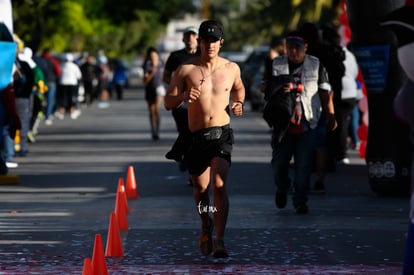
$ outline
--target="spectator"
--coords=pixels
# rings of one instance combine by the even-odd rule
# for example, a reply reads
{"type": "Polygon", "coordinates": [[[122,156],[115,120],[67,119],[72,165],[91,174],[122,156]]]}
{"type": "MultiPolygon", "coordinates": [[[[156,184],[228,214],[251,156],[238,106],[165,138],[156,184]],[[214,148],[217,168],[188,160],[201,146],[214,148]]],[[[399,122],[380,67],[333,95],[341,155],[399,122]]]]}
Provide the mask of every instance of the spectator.
{"type": "Polygon", "coordinates": [[[347,125],[349,124],[343,125],[345,114],[341,114],[344,109],[342,106],[342,90],[343,92],[342,80],[345,73],[345,58],[346,58],[344,49],[340,44],[340,37],[335,27],[329,24],[322,27],[323,48],[325,55],[321,61],[326,68],[329,77],[329,81],[332,87],[336,119],[338,123],[337,129],[331,133],[328,133],[328,156],[331,162],[334,160],[338,163],[349,164],[349,160],[346,154],[346,140],[343,145],[341,136],[341,134],[348,131],[347,125]]]}
{"type": "Polygon", "coordinates": [[[21,51],[18,55],[16,63],[16,71],[14,84],[16,101],[16,109],[18,114],[21,121],[20,142],[20,151],[15,152],[16,156],[25,156],[28,151],[27,144],[28,136],[30,129],[31,119],[33,110],[32,106],[33,94],[33,89],[36,83],[36,80],[40,79],[38,70],[35,70],[36,66],[35,62],[31,58],[30,54],[26,53],[27,54],[22,54],[23,50],[22,44],[20,47],[21,51]]]}
{"type": "MultiPolygon", "coordinates": [[[[326,71],[318,58],[306,54],[307,43],[300,32],[296,31],[288,34],[286,42],[287,55],[277,57],[273,62],[273,70],[274,81],[280,81],[281,83],[273,93],[292,98],[291,104],[295,107],[285,130],[274,126],[271,144],[272,148],[272,158],[271,162],[277,191],[275,195],[275,201],[277,208],[284,208],[287,203],[287,194],[290,187],[289,170],[289,164],[293,155],[294,158],[294,178],[293,183],[295,191],[293,195],[293,205],[297,214],[308,214],[307,202],[309,189],[314,147],[317,136],[317,128],[321,114],[322,106],[327,113],[327,128],[333,131],[336,127],[335,115],[332,98],[329,94],[331,90],[326,71]],[[299,84],[304,85],[299,90],[299,84]]],[[[271,87],[269,81],[266,88],[271,87]]]]}
{"type": "Polygon", "coordinates": [[[279,36],[273,36],[270,42],[269,46],[269,50],[268,54],[265,59],[265,70],[263,76],[263,80],[265,81],[271,77],[272,73],[272,63],[274,59],[275,58],[281,55],[282,55],[286,54],[285,39],[279,36]]]}
{"type": "Polygon", "coordinates": [[[159,138],[159,132],[161,120],[160,108],[165,94],[165,88],[162,81],[163,73],[163,63],[158,52],[156,48],[152,47],[148,47],[147,51],[143,66],[144,70],[145,98],[148,104],[150,124],[151,132],[153,141],[157,141],[159,138]]]}
{"type": "Polygon", "coordinates": [[[6,155],[4,154],[9,150],[5,147],[3,134],[8,134],[7,138],[14,140],[17,130],[21,129],[21,122],[17,112],[16,107],[12,84],[0,91],[0,132],[2,136],[2,140],[0,142],[0,153],[1,151],[0,160],[0,175],[7,175],[8,171],[7,160],[5,159],[6,155]],[[6,129],[4,129],[4,125],[8,125],[6,129]]]}
{"type": "Polygon", "coordinates": [[[359,70],[357,80],[358,93],[357,94],[357,100],[356,105],[352,111],[350,124],[349,129],[350,144],[350,148],[358,151],[360,146],[360,139],[357,133],[359,128],[361,124],[361,111],[359,107],[359,103],[362,98],[364,97],[364,92],[366,95],[366,90],[361,70],[359,70]]]}
{"type": "Polygon", "coordinates": [[[342,87],[340,108],[341,120],[340,125],[342,125],[340,132],[340,146],[342,153],[344,157],[342,161],[345,163],[349,163],[348,154],[347,156],[349,129],[351,120],[355,107],[357,107],[357,102],[362,92],[358,91],[360,86],[358,83],[359,66],[354,55],[347,47],[343,47],[345,54],[345,73],[342,79],[342,87]]]}
{"type": "MultiPolygon", "coordinates": [[[[345,68],[345,73],[342,79],[342,83],[341,100],[335,110],[339,109],[340,115],[338,125],[342,125],[339,134],[340,141],[338,151],[345,157],[341,160],[345,164],[349,164],[349,159],[347,154],[348,146],[348,139],[351,120],[355,107],[357,107],[358,87],[358,80],[357,80],[359,69],[355,56],[347,47],[343,47],[345,54],[345,58],[344,62],[345,68]]],[[[326,174],[326,163],[316,163],[317,171],[317,176],[314,187],[313,193],[325,194],[325,184],[324,182],[326,174]]],[[[321,155],[315,160],[317,162],[322,160],[321,155]]],[[[325,152],[324,151],[319,153],[321,154],[325,152]]],[[[324,156],[323,160],[325,160],[324,156]]]]}
{"type": "Polygon", "coordinates": [[[127,77],[126,68],[121,59],[115,59],[114,62],[113,76],[112,83],[113,88],[115,89],[117,100],[122,100],[123,98],[123,91],[125,86],[127,82],[127,77]]]}
{"type": "MultiPolygon", "coordinates": [[[[33,87],[32,108],[32,112],[30,124],[30,129],[28,135],[28,141],[34,143],[35,141],[35,137],[38,133],[38,128],[42,119],[44,118],[43,107],[44,95],[48,89],[46,82],[45,82],[49,74],[49,70],[46,61],[42,57],[34,54],[32,58],[36,65],[35,70],[35,86],[33,87]]],[[[32,51],[30,48],[30,52],[32,55],[32,51]]]]}
{"type": "Polygon", "coordinates": [[[84,89],[85,95],[85,101],[88,106],[97,98],[100,93],[100,78],[102,74],[101,68],[97,64],[95,57],[91,55],[88,55],[85,62],[79,66],[82,74],[82,81],[84,89]]]}
{"type": "Polygon", "coordinates": [[[65,113],[69,111],[71,119],[77,119],[81,115],[81,111],[78,108],[78,96],[79,84],[82,78],[82,74],[78,65],[73,62],[73,56],[71,53],[67,53],[61,68],[62,68],[62,73],[59,81],[57,97],[59,108],[58,112],[54,114],[60,119],[64,119],[65,113]]]}
{"type": "MultiPolygon", "coordinates": [[[[315,23],[305,22],[299,29],[308,44],[307,54],[317,57],[324,66],[328,74],[329,81],[332,90],[330,94],[332,96],[335,107],[335,116],[338,121],[340,116],[336,106],[341,101],[342,82],[342,78],[344,74],[345,68],[343,63],[345,59],[345,55],[341,46],[339,46],[338,36],[329,31],[325,31],[325,36],[326,40],[322,41],[318,27],[315,23]]],[[[324,110],[321,115],[320,123],[317,130],[317,136],[314,153],[314,166],[316,173],[316,180],[313,187],[313,192],[318,193],[325,193],[324,179],[328,171],[335,171],[337,158],[336,153],[339,146],[339,137],[338,130],[326,132],[325,119],[326,121],[326,114],[324,110]]]]}
{"type": "Polygon", "coordinates": [[[46,125],[51,125],[53,122],[53,117],[52,115],[55,110],[56,94],[57,86],[57,82],[61,74],[61,68],[59,62],[51,53],[49,49],[45,49],[42,55],[48,67],[49,73],[46,79],[46,84],[48,88],[46,95],[45,122],[46,125]]]}
{"type": "Polygon", "coordinates": [[[98,50],[97,55],[97,63],[100,68],[102,72],[99,78],[99,87],[100,94],[98,94],[100,101],[98,104],[99,109],[100,108],[105,108],[109,107],[109,99],[112,95],[112,87],[113,73],[109,63],[109,61],[105,54],[103,50],[98,50]]]}

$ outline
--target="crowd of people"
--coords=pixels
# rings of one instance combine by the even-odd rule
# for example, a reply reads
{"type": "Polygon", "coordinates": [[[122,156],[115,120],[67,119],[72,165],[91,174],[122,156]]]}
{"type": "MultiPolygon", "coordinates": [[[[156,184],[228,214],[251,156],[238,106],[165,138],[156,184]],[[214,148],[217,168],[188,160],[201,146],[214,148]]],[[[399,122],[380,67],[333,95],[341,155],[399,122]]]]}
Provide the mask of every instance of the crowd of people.
{"type": "Polygon", "coordinates": [[[52,126],[55,120],[62,120],[67,117],[76,120],[81,115],[80,104],[90,105],[96,101],[99,108],[109,108],[109,100],[114,92],[116,100],[123,100],[123,90],[127,83],[127,68],[120,59],[108,59],[101,50],[95,55],[86,53],[76,56],[72,53],[54,54],[48,49],[36,54],[15,34],[13,38],[17,45],[17,52],[13,69],[11,91],[13,92],[14,102],[9,104],[14,105],[20,124],[17,130],[11,133],[7,126],[3,132],[2,139],[3,143],[2,156],[2,175],[8,174],[9,170],[18,167],[17,157],[22,157],[29,153],[28,144],[36,142],[36,136],[39,131],[39,126],[42,122],[46,126],[52,126]]]}

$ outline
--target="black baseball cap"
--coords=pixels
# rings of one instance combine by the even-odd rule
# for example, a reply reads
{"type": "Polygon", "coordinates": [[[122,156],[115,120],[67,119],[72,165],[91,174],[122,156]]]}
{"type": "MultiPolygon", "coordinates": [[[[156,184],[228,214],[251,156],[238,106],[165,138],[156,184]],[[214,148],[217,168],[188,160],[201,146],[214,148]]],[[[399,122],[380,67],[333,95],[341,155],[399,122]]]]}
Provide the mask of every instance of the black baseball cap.
{"type": "Polygon", "coordinates": [[[215,39],[216,41],[219,40],[223,39],[224,35],[223,32],[222,27],[217,21],[213,20],[208,20],[203,22],[202,22],[199,28],[199,36],[201,39],[210,37],[215,39]]]}

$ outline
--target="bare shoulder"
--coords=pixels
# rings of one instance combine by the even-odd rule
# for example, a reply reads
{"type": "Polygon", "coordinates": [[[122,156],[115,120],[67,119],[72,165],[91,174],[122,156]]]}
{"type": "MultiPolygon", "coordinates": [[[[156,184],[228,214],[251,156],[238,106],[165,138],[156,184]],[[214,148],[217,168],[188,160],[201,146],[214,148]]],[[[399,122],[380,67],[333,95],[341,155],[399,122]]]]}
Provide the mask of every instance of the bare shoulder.
{"type": "Polygon", "coordinates": [[[240,73],[240,68],[237,63],[234,62],[222,57],[220,57],[220,66],[225,70],[230,71],[236,73],[240,73]]]}

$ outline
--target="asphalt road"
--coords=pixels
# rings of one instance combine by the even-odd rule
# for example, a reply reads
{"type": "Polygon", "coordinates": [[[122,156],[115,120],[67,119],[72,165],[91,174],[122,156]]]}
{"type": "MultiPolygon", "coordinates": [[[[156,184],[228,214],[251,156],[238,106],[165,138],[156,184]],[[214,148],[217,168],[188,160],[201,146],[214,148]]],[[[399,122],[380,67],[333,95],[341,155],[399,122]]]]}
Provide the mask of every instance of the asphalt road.
{"type": "Polygon", "coordinates": [[[400,274],[402,263],[408,218],[408,197],[379,197],[370,190],[365,163],[355,151],[351,151],[351,165],[337,166],[337,171],[327,176],[327,194],[310,196],[308,215],[295,215],[290,199],[287,208],[280,210],[275,208],[270,160],[269,129],[260,114],[246,110],[244,117],[231,119],[236,141],[234,146],[233,161],[228,180],[228,190],[230,197],[230,211],[225,241],[231,256],[226,261],[200,255],[197,246],[200,224],[192,197],[192,188],[187,185],[187,174],[179,171],[177,164],[163,157],[176,137],[175,125],[169,112],[163,109],[160,141],[151,141],[147,108],[143,96],[143,90],[140,86],[128,89],[122,102],[113,100],[108,109],[99,109],[96,104],[88,107],[82,105],[82,114],[76,121],[67,117],[63,120],[55,120],[52,126],[41,124],[35,143],[29,145],[29,154],[24,157],[16,157],[19,167],[10,171],[21,176],[19,185],[0,185],[0,274],[81,274],[85,258],[92,256],[96,234],[101,234],[104,246],[107,239],[110,213],[114,211],[118,178],[126,179],[128,166],[133,166],[140,198],[128,200],[129,212],[127,216],[129,229],[121,232],[124,257],[106,259],[109,274],[385,274],[400,274]]]}

